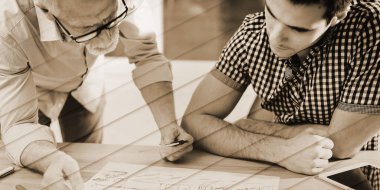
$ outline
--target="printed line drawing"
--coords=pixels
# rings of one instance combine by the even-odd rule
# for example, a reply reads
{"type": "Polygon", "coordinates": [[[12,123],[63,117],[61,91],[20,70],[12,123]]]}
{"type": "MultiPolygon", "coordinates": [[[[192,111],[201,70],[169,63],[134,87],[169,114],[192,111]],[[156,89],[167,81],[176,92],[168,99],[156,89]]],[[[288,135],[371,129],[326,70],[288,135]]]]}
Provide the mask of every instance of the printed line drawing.
{"type": "Polygon", "coordinates": [[[121,163],[109,163],[96,174],[92,178],[86,182],[86,190],[98,190],[102,189],[115,190],[149,190],[153,189],[162,190],[242,190],[277,190],[279,187],[279,177],[258,175],[253,177],[249,174],[233,173],[214,171],[209,171],[184,168],[175,168],[152,166],[141,165],[121,163]]]}

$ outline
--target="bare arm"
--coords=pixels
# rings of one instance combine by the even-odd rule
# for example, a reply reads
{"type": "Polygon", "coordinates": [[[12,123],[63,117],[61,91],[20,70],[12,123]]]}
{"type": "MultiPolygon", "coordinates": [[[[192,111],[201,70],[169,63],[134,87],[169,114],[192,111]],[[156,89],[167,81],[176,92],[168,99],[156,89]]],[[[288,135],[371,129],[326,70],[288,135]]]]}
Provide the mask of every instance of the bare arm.
{"type": "Polygon", "coordinates": [[[328,137],[334,142],[333,155],[334,157],[342,159],[351,157],[358,153],[364,144],[380,131],[380,116],[378,115],[344,111],[338,108],[334,112],[332,119],[329,126],[312,124],[298,125],[294,125],[290,126],[282,124],[270,122],[269,120],[271,112],[267,113],[261,109],[259,103],[261,100],[257,98],[252,108],[248,119],[241,119],[235,124],[242,129],[250,132],[281,137],[287,139],[292,138],[301,133],[317,134],[318,135],[328,137]]]}
{"type": "Polygon", "coordinates": [[[191,134],[196,140],[196,145],[208,151],[224,156],[239,158],[261,160],[277,163],[293,171],[308,174],[313,174],[320,171],[328,158],[330,157],[327,149],[332,148],[331,142],[323,140],[319,142],[311,135],[298,136],[289,140],[281,138],[249,132],[223,120],[232,110],[240,98],[242,93],[231,88],[220,81],[209,73],[197,88],[187,109],[182,124],[185,130],[191,134]],[[315,142],[319,145],[313,149],[323,149],[320,157],[325,160],[321,166],[312,159],[317,157],[315,152],[311,153],[309,149],[315,142]],[[297,159],[305,160],[305,164],[301,166],[294,164],[297,159]],[[310,157],[306,156],[304,149],[310,157]],[[301,156],[297,158],[296,154],[301,156]]]}
{"type": "Polygon", "coordinates": [[[174,101],[172,91],[172,82],[158,82],[147,86],[141,89],[141,93],[144,99],[148,103],[149,107],[153,114],[155,120],[160,130],[164,130],[164,127],[173,124],[177,124],[176,120],[174,106],[174,101]]]}
{"type": "Polygon", "coordinates": [[[234,90],[225,85],[209,74],[197,88],[187,109],[183,120],[182,125],[186,131],[193,135],[197,142],[197,145],[206,150],[224,156],[251,159],[265,160],[273,162],[277,162],[276,158],[279,151],[273,151],[267,148],[260,148],[259,146],[267,147],[266,143],[278,142],[278,144],[284,144],[283,139],[272,137],[265,139],[266,135],[257,135],[240,129],[223,119],[229,114],[237,103],[243,93],[235,90],[234,90]],[[257,145],[251,147],[256,141],[257,145]],[[261,138],[263,141],[259,142],[261,138]],[[257,151],[260,149],[264,151],[257,151]]]}
{"type": "Polygon", "coordinates": [[[289,125],[278,123],[273,122],[274,117],[275,117],[274,113],[266,110],[261,107],[261,98],[257,96],[254,102],[246,119],[241,119],[235,123],[238,127],[244,130],[260,134],[275,136],[288,139],[292,138],[302,133],[314,134],[327,137],[328,133],[328,129],[327,125],[306,124],[298,125],[289,125]]]}
{"type": "Polygon", "coordinates": [[[174,100],[172,90],[172,82],[158,82],[149,85],[141,89],[141,93],[149,107],[153,115],[156,122],[161,133],[161,152],[162,156],[171,161],[177,160],[178,159],[188,152],[190,152],[192,149],[193,138],[180,127],[177,123],[175,115],[174,100]],[[170,144],[177,140],[184,140],[188,142],[180,146],[172,147],[166,147],[165,144],[170,144]]]}
{"type": "Polygon", "coordinates": [[[119,25],[121,37],[119,41],[121,44],[123,54],[129,58],[130,63],[134,63],[136,67],[133,72],[133,79],[150,109],[161,133],[161,153],[163,157],[171,161],[177,160],[187,152],[192,151],[192,137],[180,128],[176,120],[172,90],[172,73],[169,60],[158,50],[155,33],[148,28],[152,24],[146,18],[149,11],[139,8],[119,25]],[[163,145],[168,144],[178,140],[187,140],[188,142],[183,145],[169,148],[163,145]]]}
{"type": "Polygon", "coordinates": [[[379,132],[380,128],[380,106],[379,102],[380,98],[379,94],[380,72],[380,50],[379,52],[380,36],[380,19],[377,14],[376,16],[369,16],[365,18],[361,30],[357,30],[355,36],[357,37],[353,40],[352,47],[356,50],[351,59],[348,63],[341,63],[350,65],[348,73],[352,73],[352,76],[348,76],[345,82],[345,85],[341,93],[340,102],[332,117],[329,128],[329,135],[336,145],[333,150],[335,156],[339,158],[346,158],[351,157],[358,152],[365,143],[379,132]]]}
{"type": "Polygon", "coordinates": [[[9,157],[16,165],[27,167],[45,174],[41,184],[48,189],[58,189],[58,187],[66,184],[64,180],[65,176],[70,182],[66,183],[75,189],[83,188],[83,183],[77,163],[69,156],[57,150],[52,131],[46,126],[39,125],[37,115],[38,111],[37,100],[38,99],[32,75],[27,65],[27,59],[23,57],[23,53],[17,52],[18,47],[13,47],[12,44],[8,44],[0,38],[0,43],[0,68],[0,103],[0,122],[2,139],[9,157]]]}
{"type": "Polygon", "coordinates": [[[333,149],[334,157],[341,158],[348,158],[353,156],[360,151],[363,145],[375,135],[379,132],[380,128],[380,115],[376,115],[364,114],[352,112],[344,111],[340,109],[335,109],[332,120],[329,127],[329,137],[333,140],[335,145],[333,149]]]}

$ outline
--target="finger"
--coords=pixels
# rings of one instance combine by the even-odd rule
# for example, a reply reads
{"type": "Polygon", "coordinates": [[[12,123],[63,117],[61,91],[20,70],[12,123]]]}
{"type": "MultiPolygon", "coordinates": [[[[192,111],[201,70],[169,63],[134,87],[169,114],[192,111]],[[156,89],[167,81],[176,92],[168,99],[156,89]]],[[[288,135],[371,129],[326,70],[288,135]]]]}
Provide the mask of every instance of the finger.
{"type": "Polygon", "coordinates": [[[317,174],[323,171],[325,169],[323,168],[312,168],[311,170],[312,174],[317,174]]]}
{"type": "Polygon", "coordinates": [[[180,127],[178,138],[177,136],[178,140],[186,140],[187,142],[187,144],[192,144],[193,142],[193,137],[186,132],[181,128],[180,127]]]}
{"type": "Polygon", "coordinates": [[[161,133],[162,137],[162,141],[164,144],[168,144],[172,143],[177,140],[177,139],[180,134],[180,132],[177,127],[168,127],[163,131],[161,133]]]}
{"type": "Polygon", "coordinates": [[[169,144],[175,142],[178,136],[178,132],[176,131],[171,131],[167,133],[166,133],[163,139],[163,143],[165,144],[169,144]]]}
{"type": "Polygon", "coordinates": [[[44,189],[48,190],[52,190],[59,189],[57,190],[65,189],[69,189],[66,184],[62,173],[60,169],[56,167],[50,167],[52,168],[48,168],[44,175],[41,183],[43,188],[44,189]]]}
{"type": "Polygon", "coordinates": [[[175,161],[183,157],[186,153],[191,152],[193,148],[192,146],[189,146],[185,148],[170,155],[165,158],[169,161],[175,161]]]}
{"type": "Polygon", "coordinates": [[[333,153],[331,149],[321,148],[319,152],[318,158],[324,159],[328,160],[329,159],[333,156],[333,153]]]}
{"type": "Polygon", "coordinates": [[[332,149],[334,145],[334,144],[332,140],[328,138],[323,138],[323,139],[319,141],[319,144],[324,148],[328,149],[332,149]]]}
{"type": "Polygon", "coordinates": [[[174,156],[170,155],[170,156],[165,157],[165,160],[171,162],[176,161],[176,158],[174,156]]]}
{"type": "Polygon", "coordinates": [[[68,180],[71,187],[75,190],[80,190],[84,189],[84,183],[79,171],[78,171],[74,173],[73,173],[70,175],[68,175],[68,180]]]}
{"type": "Polygon", "coordinates": [[[317,168],[325,168],[327,167],[329,162],[327,161],[329,160],[323,159],[317,159],[313,160],[314,162],[314,167],[317,168]]]}
{"type": "Polygon", "coordinates": [[[183,155],[181,154],[174,154],[176,155],[171,155],[167,157],[166,158],[167,161],[173,162],[179,160],[181,158],[182,158],[183,155]]]}
{"type": "Polygon", "coordinates": [[[185,154],[184,149],[180,149],[180,150],[169,152],[171,153],[167,153],[165,159],[168,161],[175,161],[179,159],[185,154]]]}
{"type": "Polygon", "coordinates": [[[80,173],[80,169],[76,161],[70,157],[66,157],[65,163],[63,164],[62,169],[64,174],[68,179],[69,184],[74,190],[84,189],[84,183],[80,173]]]}
{"type": "Polygon", "coordinates": [[[180,155],[183,151],[187,152],[192,150],[192,138],[191,135],[187,143],[181,145],[175,146],[170,146],[170,147],[163,145],[160,146],[160,153],[162,158],[165,158],[171,155],[179,153],[180,155]],[[187,147],[190,147],[190,149],[186,150],[187,147]]]}
{"type": "Polygon", "coordinates": [[[71,189],[67,184],[64,179],[60,179],[62,180],[56,181],[46,186],[42,186],[44,187],[41,189],[46,190],[69,190],[71,189]]]}
{"type": "Polygon", "coordinates": [[[185,134],[181,134],[178,138],[180,139],[178,140],[186,140],[187,142],[187,144],[192,144],[194,139],[193,138],[192,136],[186,133],[185,134]]]}
{"type": "Polygon", "coordinates": [[[177,152],[173,154],[173,156],[178,157],[180,157],[187,153],[192,151],[193,147],[192,146],[189,146],[185,147],[186,148],[179,150],[181,151],[177,151],[177,152]]]}

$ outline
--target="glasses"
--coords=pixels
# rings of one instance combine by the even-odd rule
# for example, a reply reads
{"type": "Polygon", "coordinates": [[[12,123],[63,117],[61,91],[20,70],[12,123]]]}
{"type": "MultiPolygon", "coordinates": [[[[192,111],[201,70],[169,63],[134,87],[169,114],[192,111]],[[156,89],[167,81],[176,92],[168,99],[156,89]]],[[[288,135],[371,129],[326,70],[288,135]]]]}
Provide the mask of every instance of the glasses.
{"type": "Polygon", "coordinates": [[[102,31],[106,29],[110,29],[116,26],[127,16],[128,8],[124,0],[121,1],[123,2],[125,9],[125,11],[115,18],[107,23],[101,26],[94,30],[82,35],[78,36],[73,36],[64,26],[59,20],[58,18],[57,18],[53,15],[57,24],[64,32],[67,35],[74,41],[78,43],[82,43],[90,40],[98,36],[102,31]]]}

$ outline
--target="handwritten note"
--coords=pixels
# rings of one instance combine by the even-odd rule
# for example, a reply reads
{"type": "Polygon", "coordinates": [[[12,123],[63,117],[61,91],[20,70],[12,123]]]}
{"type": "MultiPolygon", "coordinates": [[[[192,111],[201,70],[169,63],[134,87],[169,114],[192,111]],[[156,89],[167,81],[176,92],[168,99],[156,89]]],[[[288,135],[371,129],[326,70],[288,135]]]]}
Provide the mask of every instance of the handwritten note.
{"type": "Polygon", "coordinates": [[[279,187],[279,177],[271,176],[255,175],[236,173],[232,173],[202,170],[182,168],[175,168],[140,165],[120,163],[109,163],[99,171],[99,172],[86,182],[86,190],[99,190],[103,189],[116,190],[224,190],[228,189],[235,190],[277,190],[279,187]]]}

